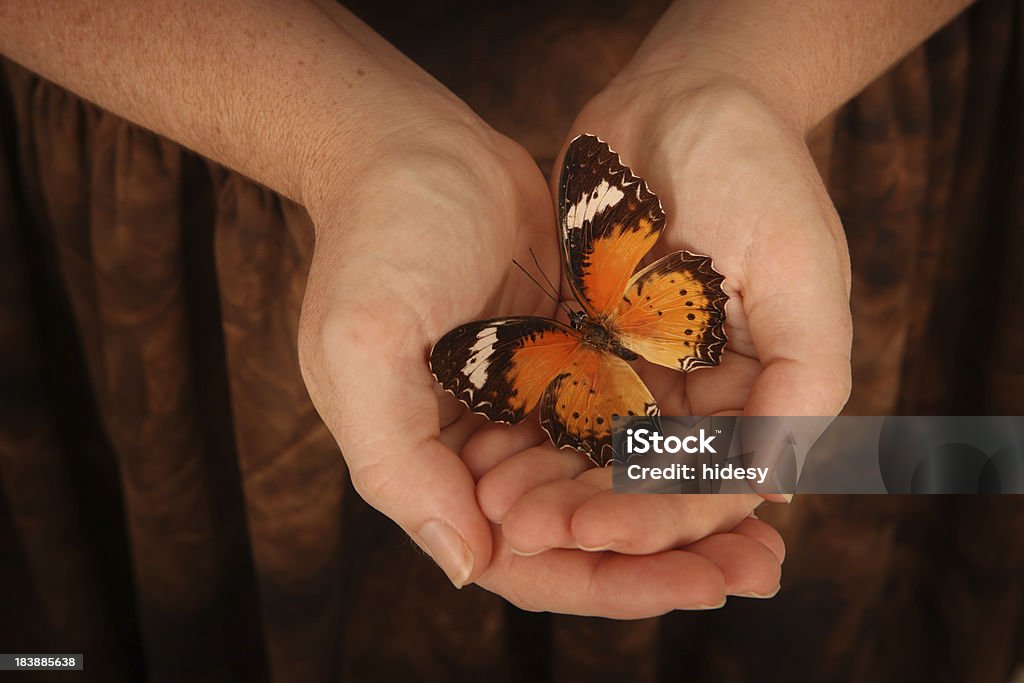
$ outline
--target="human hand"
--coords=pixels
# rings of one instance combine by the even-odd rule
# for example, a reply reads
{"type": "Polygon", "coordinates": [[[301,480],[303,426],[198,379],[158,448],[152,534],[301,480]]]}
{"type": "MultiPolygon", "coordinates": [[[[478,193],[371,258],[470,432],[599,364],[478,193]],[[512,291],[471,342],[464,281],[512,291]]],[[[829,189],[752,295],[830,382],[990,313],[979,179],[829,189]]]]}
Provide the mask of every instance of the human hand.
{"type": "MultiPolygon", "coordinates": [[[[650,260],[681,248],[712,255],[730,298],[726,328],[729,339],[721,366],[688,374],[644,363],[638,370],[666,415],[836,415],[849,394],[851,336],[848,257],[841,228],[799,131],[754,93],[734,83],[711,81],[672,88],[661,73],[651,77],[622,76],[584,108],[572,132],[593,132],[607,140],[662,199],[669,223],[650,260]]],[[[478,492],[483,509],[519,554],[535,554],[551,548],[584,548],[632,554],[660,553],[733,529],[763,500],[759,495],[701,496],[613,496],[608,472],[589,468],[577,455],[553,449],[536,436],[527,449],[500,457],[486,430],[466,444],[467,461],[482,474],[478,492]]]]}
{"type": "Polygon", "coordinates": [[[409,104],[389,108],[390,132],[360,149],[323,150],[314,157],[322,160],[310,172],[305,201],[316,229],[315,248],[306,287],[298,339],[302,373],[312,401],[337,440],[348,465],[353,485],[363,498],[402,527],[439,564],[458,587],[472,580],[488,565],[491,551],[491,529],[476,503],[475,482],[459,458],[462,441],[483,421],[437,390],[425,360],[433,342],[459,322],[506,312],[549,315],[554,304],[532,285],[526,286],[511,262],[533,250],[543,262],[556,264],[549,197],[540,171],[526,151],[491,130],[441,87],[407,84],[409,104]]]}
{"type": "MultiPolygon", "coordinates": [[[[689,552],[595,562],[595,555],[575,549],[526,562],[512,554],[499,527],[493,527],[477,505],[475,472],[460,459],[464,444],[486,424],[447,394],[439,395],[425,358],[435,340],[460,323],[487,316],[517,314],[555,315],[555,304],[513,267],[512,258],[527,259],[531,248],[546,271],[557,272],[559,260],[551,203],[542,175],[526,152],[473,119],[458,103],[445,103],[437,109],[418,113],[414,122],[375,144],[363,164],[344,158],[342,176],[327,162],[310,183],[308,207],[318,231],[307,287],[299,339],[303,373],[312,399],[341,446],[357,490],[372,505],[393,519],[437,561],[457,586],[474,581],[526,608],[612,616],[644,616],[683,607],[720,605],[728,586],[727,574],[745,583],[749,569],[734,569],[737,546],[755,545],[765,552],[753,573],[766,564],[776,586],[781,544],[765,524],[750,519],[733,537],[711,541],[689,552]]],[[[522,427],[488,432],[496,454],[517,452],[522,427]]]]}

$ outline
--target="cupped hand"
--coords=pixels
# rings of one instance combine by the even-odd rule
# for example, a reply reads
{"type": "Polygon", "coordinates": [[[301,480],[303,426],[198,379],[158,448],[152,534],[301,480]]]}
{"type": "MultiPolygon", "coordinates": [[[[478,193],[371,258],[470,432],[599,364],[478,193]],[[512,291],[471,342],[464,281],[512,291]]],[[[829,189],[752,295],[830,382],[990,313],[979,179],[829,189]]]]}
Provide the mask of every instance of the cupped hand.
{"type": "MultiPolygon", "coordinates": [[[[367,501],[402,527],[441,567],[457,587],[475,581],[526,608],[607,616],[645,616],[678,608],[715,606],[723,601],[736,545],[779,546],[766,525],[753,519],[735,536],[694,552],[595,563],[594,555],[574,549],[525,562],[511,553],[499,526],[492,525],[478,505],[475,475],[461,458],[465,443],[487,423],[448,395],[440,393],[425,361],[433,343],[456,325],[484,317],[517,314],[554,315],[556,305],[514,267],[513,258],[530,264],[532,248],[545,272],[556,273],[560,267],[553,208],[543,176],[527,152],[482,124],[456,102],[419,111],[412,123],[366,145],[361,159],[352,159],[353,150],[338,150],[337,164],[323,163],[311,181],[306,204],[316,227],[316,241],[301,317],[299,346],[302,371],[312,400],[341,447],[355,488],[367,501]]],[[[495,436],[495,452],[512,453],[523,447],[516,427],[495,436]]],[[[765,550],[768,573],[777,572],[779,558],[765,550]]]]}
{"type": "MultiPolygon", "coordinates": [[[[666,415],[836,415],[849,395],[851,333],[848,256],[842,229],[799,131],[750,90],[731,83],[711,81],[672,88],[670,76],[659,74],[647,77],[620,77],[584,109],[571,133],[589,132],[603,137],[661,198],[667,215],[667,228],[650,259],[681,249],[712,255],[716,269],[726,276],[728,342],[721,366],[685,374],[643,362],[636,367],[666,415]]],[[[763,501],[762,495],[677,496],[612,494],[610,473],[592,467],[575,453],[553,449],[538,432],[520,427],[520,449],[501,451],[501,427],[491,427],[472,438],[466,448],[467,461],[479,477],[479,500],[489,519],[498,524],[516,554],[543,557],[549,549],[585,548],[599,556],[672,552],[691,543],[722,543],[749,527],[748,514],[763,501]]],[[[764,585],[765,575],[752,580],[754,594],[772,594],[764,585]]],[[[764,549],[742,546],[751,562],[764,549]]]]}
{"type": "Polygon", "coordinates": [[[312,401],[341,447],[355,488],[365,500],[396,522],[461,586],[476,577],[489,563],[492,545],[491,530],[476,501],[474,481],[458,455],[464,440],[483,420],[438,391],[425,359],[433,342],[460,323],[505,312],[549,314],[553,304],[534,286],[525,287],[511,260],[534,251],[543,262],[556,263],[550,223],[550,203],[542,175],[526,152],[481,123],[453,97],[432,91],[417,105],[406,103],[404,116],[386,134],[357,150],[341,149],[320,155],[320,166],[313,170],[306,201],[317,235],[302,309],[298,343],[303,376],[312,401]]]}

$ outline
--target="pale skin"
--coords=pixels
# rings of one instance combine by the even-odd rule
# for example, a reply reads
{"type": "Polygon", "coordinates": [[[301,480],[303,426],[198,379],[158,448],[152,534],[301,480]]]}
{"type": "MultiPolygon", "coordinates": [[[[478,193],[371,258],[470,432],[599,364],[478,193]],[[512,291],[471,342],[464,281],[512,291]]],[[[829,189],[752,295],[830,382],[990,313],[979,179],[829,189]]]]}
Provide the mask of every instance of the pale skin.
{"type": "MultiPolygon", "coordinates": [[[[551,189],[525,150],[493,130],[458,99],[341,7],[330,2],[43,0],[0,3],[0,49],[4,54],[100,105],[214,159],[307,206],[317,236],[298,344],[309,394],[343,450],[357,491],[419,542],[458,586],[475,582],[526,609],[626,618],[721,605],[729,595],[768,597],[778,590],[785,547],[779,534],[750,514],[763,499],[758,496],[612,496],[607,471],[592,469],[580,455],[550,447],[533,419],[516,426],[490,425],[438,391],[424,361],[433,342],[456,325],[486,316],[517,314],[554,315],[554,305],[510,263],[534,250],[548,273],[559,272],[551,189]]],[[[606,139],[661,197],[669,219],[658,253],[684,248],[712,255],[732,298],[728,311],[729,346],[721,367],[686,375],[648,366],[639,369],[666,414],[836,415],[850,388],[849,261],[842,230],[803,141],[810,128],[965,7],[965,0],[792,0],[697,0],[673,4],[625,69],[582,110],[565,139],[586,131],[606,139]]]]}

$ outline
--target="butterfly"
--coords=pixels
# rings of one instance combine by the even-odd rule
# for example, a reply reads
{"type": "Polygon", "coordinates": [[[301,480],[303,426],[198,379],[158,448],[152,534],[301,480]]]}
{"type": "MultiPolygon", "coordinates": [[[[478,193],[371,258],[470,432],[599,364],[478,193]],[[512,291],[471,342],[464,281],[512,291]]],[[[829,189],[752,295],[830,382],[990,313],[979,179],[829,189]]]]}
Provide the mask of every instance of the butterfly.
{"type": "Polygon", "coordinates": [[[719,364],[726,344],[724,277],[713,269],[711,258],[684,251],[672,253],[635,272],[664,229],[665,215],[659,199],[604,141],[586,133],[570,141],[559,180],[558,209],[561,250],[568,284],[582,311],[569,311],[569,325],[544,317],[516,316],[469,322],[449,332],[434,345],[428,361],[437,381],[474,411],[496,422],[518,423],[539,405],[540,423],[556,446],[576,448],[602,467],[614,459],[612,421],[619,416],[657,416],[660,408],[629,362],[639,359],[685,372],[719,364]]]}

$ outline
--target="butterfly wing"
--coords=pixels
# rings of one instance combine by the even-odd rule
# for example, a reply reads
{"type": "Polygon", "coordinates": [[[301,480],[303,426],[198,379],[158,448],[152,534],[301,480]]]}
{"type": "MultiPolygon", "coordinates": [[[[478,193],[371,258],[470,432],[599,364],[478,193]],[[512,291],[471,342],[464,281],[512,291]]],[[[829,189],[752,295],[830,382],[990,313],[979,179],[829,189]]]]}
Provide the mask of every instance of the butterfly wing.
{"type": "Polygon", "coordinates": [[[537,404],[545,390],[555,377],[564,372],[581,346],[580,336],[573,330],[553,320],[536,317],[511,317],[472,322],[454,329],[439,340],[430,353],[430,367],[439,383],[473,410],[497,422],[514,423],[523,419],[537,404]]]}
{"type": "MultiPolygon", "coordinates": [[[[604,142],[592,135],[581,135],[570,143],[559,185],[559,212],[563,255],[571,289],[587,314],[608,327],[625,347],[656,363],[683,370],[718,364],[725,343],[723,278],[711,268],[710,259],[683,252],[667,256],[634,276],[637,265],[659,237],[666,221],[659,200],[604,142]]],[[[578,332],[552,320],[530,316],[479,321],[462,326],[445,335],[430,353],[430,367],[441,384],[472,409],[497,422],[518,423],[540,401],[541,424],[558,447],[572,446],[603,466],[612,459],[613,418],[617,415],[658,416],[658,405],[633,369],[620,357],[584,343],[578,332]]]]}
{"type": "Polygon", "coordinates": [[[664,212],[656,195],[648,189],[646,182],[621,163],[618,155],[603,141],[593,135],[580,135],[571,142],[567,151],[560,180],[558,205],[562,247],[568,280],[576,298],[591,317],[604,317],[613,311],[641,259],[656,242],[664,226],[664,212]]]}
{"type": "Polygon", "coordinates": [[[631,280],[610,321],[620,342],[627,348],[653,363],[684,371],[717,365],[720,361],[727,339],[724,329],[725,307],[728,297],[722,290],[723,276],[713,270],[710,257],[680,251],[666,256],[641,271],[631,280]]]}
{"type": "Polygon", "coordinates": [[[543,394],[540,409],[540,422],[558,448],[570,446],[588,455],[596,464],[603,466],[613,459],[612,430],[614,416],[658,416],[658,406],[643,382],[626,362],[613,354],[582,345],[573,354],[565,371],[560,372],[543,394]]]}

